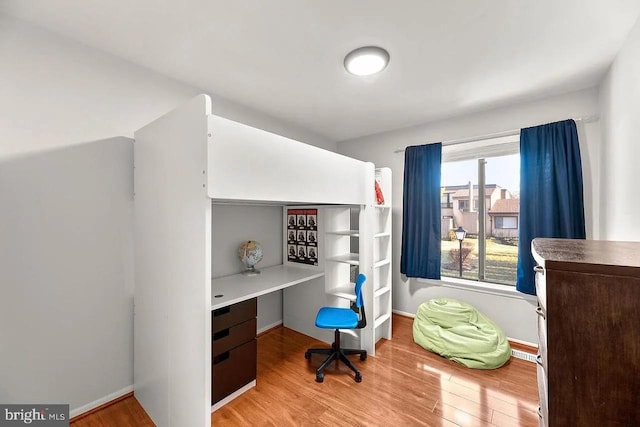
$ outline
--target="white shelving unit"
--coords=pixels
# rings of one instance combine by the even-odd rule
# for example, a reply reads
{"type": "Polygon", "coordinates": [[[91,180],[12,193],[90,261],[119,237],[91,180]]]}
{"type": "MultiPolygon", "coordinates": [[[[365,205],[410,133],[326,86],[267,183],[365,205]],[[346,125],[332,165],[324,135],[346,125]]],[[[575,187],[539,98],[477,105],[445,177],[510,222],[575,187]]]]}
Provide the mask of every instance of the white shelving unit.
{"type": "Polygon", "coordinates": [[[349,307],[349,300],[355,299],[352,269],[356,268],[358,272],[366,274],[367,278],[364,288],[365,309],[368,323],[364,329],[357,332],[360,347],[366,349],[370,355],[375,355],[375,345],[380,338],[391,339],[391,313],[392,307],[391,282],[391,172],[387,167],[375,170],[375,178],[381,187],[386,202],[382,205],[376,205],[373,187],[365,205],[353,206],[334,206],[323,208],[324,223],[325,285],[328,305],[349,307]]]}
{"type": "MultiPolygon", "coordinates": [[[[362,233],[360,229],[352,229],[351,219],[352,211],[360,212],[360,207],[346,206],[336,206],[324,208],[325,250],[325,259],[326,289],[327,294],[347,300],[355,300],[354,284],[351,280],[351,271],[354,267],[361,271],[363,262],[359,252],[353,252],[353,240],[361,241],[362,233]]],[[[337,305],[348,306],[348,303],[344,303],[338,299],[333,301],[337,305]]]]}
{"type": "Polygon", "coordinates": [[[374,259],[372,276],[373,294],[374,339],[376,343],[380,338],[392,339],[392,322],[391,318],[392,308],[392,271],[391,267],[392,251],[392,241],[391,237],[392,223],[391,195],[392,191],[392,177],[390,168],[380,168],[375,170],[375,178],[382,191],[384,198],[384,204],[373,206],[373,259],[374,259]]]}

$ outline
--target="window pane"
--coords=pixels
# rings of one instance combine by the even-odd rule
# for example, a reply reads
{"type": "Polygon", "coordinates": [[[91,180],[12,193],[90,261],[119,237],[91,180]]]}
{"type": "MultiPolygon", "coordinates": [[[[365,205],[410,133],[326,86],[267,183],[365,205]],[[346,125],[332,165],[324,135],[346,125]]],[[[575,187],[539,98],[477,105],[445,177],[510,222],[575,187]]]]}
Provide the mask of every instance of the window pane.
{"type": "Polygon", "coordinates": [[[519,189],[519,154],[485,158],[485,198],[486,216],[480,219],[478,214],[479,198],[477,182],[478,178],[477,159],[442,163],[442,194],[447,195],[452,203],[450,208],[442,207],[442,262],[441,275],[445,277],[459,277],[496,283],[515,285],[518,243],[519,189]],[[478,247],[478,239],[484,239],[485,249],[484,276],[481,276],[478,247]],[[467,230],[467,234],[462,243],[462,250],[453,230],[461,226],[467,230]],[[479,236],[478,220],[485,220],[485,236],[479,236]],[[462,273],[460,263],[462,253],[462,273]]]}
{"type": "Polygon", "coordinates": [[[487,202],[488,216],[486,231],[486,250],[485,281],[495,283],[515,285],[518,248],[518,232],[517,228],[519,211],[519,179],[520,159],[519,154],[487,158],[485,167],[487,188],[490,184],[495,184],[497,191],[491,193],[491,200],[487,202]]]}
{"type": "Polygon", "coordinates": [[[498,229],[518,229],[517,225],[518,221],[517,222],[517,217],[511,217],[495,216],[495,228],[498,229]]]}
{"type": "Polygon", "coordinates": [[[447,209],[442,208],[442,242],[441,246],[442,260],[441,275],[447,277],[461,277],[472,280],[478,280],[477,223],[477,159],[442,163],[442,193],[450,195],[451,207],[447,209]],[[462,244],[462,276],[460,276],[460,243],[457,239],[453,230],[460,226],[467,230],[467,234],[462,244]]]}

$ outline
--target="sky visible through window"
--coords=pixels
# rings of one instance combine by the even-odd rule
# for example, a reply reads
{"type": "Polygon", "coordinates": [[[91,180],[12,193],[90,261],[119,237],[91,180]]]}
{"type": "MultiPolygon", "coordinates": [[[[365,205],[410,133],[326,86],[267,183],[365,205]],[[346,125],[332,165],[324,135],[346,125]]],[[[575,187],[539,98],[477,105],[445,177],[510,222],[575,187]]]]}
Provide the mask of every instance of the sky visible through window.
{"type": "MultiPolygon", "coordinates": [[[[520,180],[520,158],[519,154],[513,154],[511,155],[487,158],[485,168],[486,177],[485,184],[497,184],[502,188],[506,188],[515,194],[519,194],[520,180]]],[[[474,185],[478,182],[477,171],[477,159],[454,162],[442,162],[441,186],[463,185],[471,181],[474,185]]]]}

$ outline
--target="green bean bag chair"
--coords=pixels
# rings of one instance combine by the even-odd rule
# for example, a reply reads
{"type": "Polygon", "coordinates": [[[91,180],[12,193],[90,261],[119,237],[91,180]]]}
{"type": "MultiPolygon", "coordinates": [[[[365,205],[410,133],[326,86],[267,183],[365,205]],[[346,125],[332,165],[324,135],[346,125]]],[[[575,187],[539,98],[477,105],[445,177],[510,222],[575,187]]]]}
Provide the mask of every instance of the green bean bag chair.
{"type": "Polygon", "coordinates": [[[511,355],[511,349],[504,333],[496,324],[469,304],[451,298],[441,298],[428,301],[419,306],[413,325],[413,336],[416,343],[426,349],[470,368],[481,369],[496,369],[508,361],[511,355]]]}

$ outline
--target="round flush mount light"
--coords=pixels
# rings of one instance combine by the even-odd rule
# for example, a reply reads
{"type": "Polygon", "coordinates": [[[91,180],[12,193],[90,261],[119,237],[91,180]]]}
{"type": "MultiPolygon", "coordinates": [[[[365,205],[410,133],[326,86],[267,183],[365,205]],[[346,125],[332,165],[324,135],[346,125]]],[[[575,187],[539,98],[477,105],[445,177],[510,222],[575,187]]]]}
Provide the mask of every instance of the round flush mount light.
{"type": "Polygon", "coordinates": [[[382,48],[374,46],[366,46],[354,50],[347,54],[344,60],[344,65],[347,71],[358,76],[366,76],[375,74],[383,70],[388,64],[390,57],[388,52],[382,48]]]}

